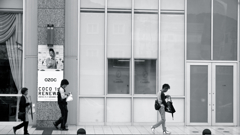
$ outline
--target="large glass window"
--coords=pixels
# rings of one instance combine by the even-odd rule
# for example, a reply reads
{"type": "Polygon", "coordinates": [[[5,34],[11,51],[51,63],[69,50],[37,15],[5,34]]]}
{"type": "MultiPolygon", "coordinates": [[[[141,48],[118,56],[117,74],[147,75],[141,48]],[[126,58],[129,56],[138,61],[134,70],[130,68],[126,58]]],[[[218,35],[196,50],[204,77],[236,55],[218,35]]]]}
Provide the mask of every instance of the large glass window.
{"type": "Polygon", "coordinates": [[[130,77],[129,73],[130,69],[129,70],[130,60],[128,59],[108,59],[108,94],[130,94],[130,89],[129,85],[130,77]]]}
{"type": "Polygon", "coordinates": [[[209,0],[188,0],[187,3],[187,59],[190,60],[210,60],[211,58],[211,1],[209,0]]]}
{"type": "Polygon", "coordinates": [[[104,14],[102,13],[81,13],[81,35],[80,46],[81,50],[80,57],[80,66],[81,64],[80,73],[80,94],[84,94],[103,95],[104,93],[104,14]],[[94,85],[91,84],[94,82],[94,85]]]}
{"type": "Polygon", "coordinates": [[[1,81],[0,90],[0,94],[17,94],[18,92],[18,91],[15,84],[12,76],[11,69],[9,62],[9,60],[7,52],[6,44],[4,43],[0,43],[0,83],[1,81]]]}
{"type": "MultiPolygon", "coordinates": [[[[0,34],[1,32],[0,39],[0,94],[0,106],[1,110],[0,115],[0,121],[6,121],[4,122],[13,121],[17,121],[18,104],[17,104],[19,100],[18,96],[20,96],[20,91],[22,87],[22,75],[23,45],[22,47],[23,41],[23,17],[22,13],[10,13],[0,12],[0,34]]],[[[21,6],[22,2],[15,4],[20,7],[17,9],[21,9],[22,5],[21,6]]],[[[6,1],[6,5],[10,6],[10,7],[6,9],[11,9],[11,5],[11,4],[6,1]]],[[[17,7],[12,7],[12,9],[13,9],[17,7]]],[[[0,7],[3,8],[5,7],[0,7]]]]}
{"type": "Polygon", "coordinates": [[[237,18],[238,4],[238,0],[220,0],[222,1],[217,0],[213,0],[213,59],[216,60],[237,60],[237,24],[238,16],[237,18]]]}
{"type": "MultiPolygon", "coordinates": [[[[0,83],[1,81],[0,90],[0,94],[18,94],[18,91],[14,82],[12,75],[8,57],[7,52],[6,44],[4,43],[0,43],[0,83]]],[[[1,107],[0,116],[0,121],[16,121],[17,100],[17,97],[9,96],[1,96],[0,99],[0,109],[1,107]]]]}
{"type": "Polygon", "coordinates": [[[156,92],[156,60],[136,59],[138,60],[135,60],[135,94],[155,94],[156,92]]]}
{"type": "Polygon", "coordinates": [[[137,58],[157,58],[158,42],[158,14],[139,13],[136,13],[134,19],[135,26],[134,27],[134,57],[137,58]]]}
{"type": "Polygon", "coordinates": [[[108,58],[130,58],[131,56],[131,16],[130,12],[128,13],[114,13],[110,12],[112,13],[108,13],[108,39],[107,45],[108,52],[107,50],[108,58]]]}
{"type": "Polygon", "coordinates": [[[213,5],[211,0],[188,0],[187,3],[187,59],[190,60],[237,60],[237,27],[238,15],[238,0],[213,0],[213,5]]]}
{"type": "Polygon", "coordinates": [[[161,14],[161,28],[160,33],[161,31],[160,38],[161,47],[160,50],[160,69],[159,67],[160,73],[160,79],[162,83],[166,83],[170,84],[171,90],[167,93],[173,96],[174,95],[184,95],[184,43],[184,15],[182,14],[177,15],[171,14],[161,14]]]}

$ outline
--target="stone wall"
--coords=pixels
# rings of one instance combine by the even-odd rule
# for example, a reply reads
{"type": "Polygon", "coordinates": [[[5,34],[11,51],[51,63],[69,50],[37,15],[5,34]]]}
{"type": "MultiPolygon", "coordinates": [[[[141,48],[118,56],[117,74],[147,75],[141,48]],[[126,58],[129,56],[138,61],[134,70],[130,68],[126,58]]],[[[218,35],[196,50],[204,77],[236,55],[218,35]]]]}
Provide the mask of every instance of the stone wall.
{"type": "MultiPolygon", "coordinates": [[[[38,0],[38,45],[47,45],[47,24],[53,24],[54,26],[54,45],[64,45],[65,35],[65,0],[38,0]]],[[[36,126],[39,127],[53,127],[53,126],[52,122],[57,120],[61,115],[57,102],[49,102],[44,101],[40,102],[37,102],[36,107],[36,126]]]]}

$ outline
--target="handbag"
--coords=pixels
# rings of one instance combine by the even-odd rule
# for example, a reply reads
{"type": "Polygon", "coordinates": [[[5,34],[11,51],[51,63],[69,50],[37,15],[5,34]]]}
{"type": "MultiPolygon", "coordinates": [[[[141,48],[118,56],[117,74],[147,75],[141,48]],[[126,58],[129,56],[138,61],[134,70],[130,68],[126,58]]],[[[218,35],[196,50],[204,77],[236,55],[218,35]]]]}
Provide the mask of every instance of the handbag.
{"type": "Polygon", "coordinates": [[[154,104],[155,110],[159,110],[161,107],[158,101],[158,99],[155,100],[155,106],[154,104]]]}
{"type": "Polygon", "coordinates": [[[23,120],[24,120],[25,114],[25,112],[18,112],[18,119],[23,120]]]}
{"type": "Polygon", "coordinates": [[[73,100],[72,94],[71,94],[67,97],[66,101],[68,102],[73,100]]]}
{"type": "Polygon", "coordinates": [[[167,101],[167,107],[165,107],[165,112],[171,113],[172,115],[172,117],[174,120],[173,113],[177,112],[176,111],[174,107],[173,104],[171,97],[168,98],[171,99],[167,101]]]}

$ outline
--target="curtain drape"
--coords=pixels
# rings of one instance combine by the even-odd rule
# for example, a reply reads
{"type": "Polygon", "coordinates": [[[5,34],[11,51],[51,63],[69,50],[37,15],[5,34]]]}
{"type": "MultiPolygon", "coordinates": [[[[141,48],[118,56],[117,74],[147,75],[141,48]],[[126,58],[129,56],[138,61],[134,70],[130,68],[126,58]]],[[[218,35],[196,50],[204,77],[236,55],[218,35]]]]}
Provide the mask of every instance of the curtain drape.
{"type": "MultiPolygon", "coordinates": [[[[14,14],[0,14],[0,42],[6,42],[6,45],[9,62],[13,79],[18,90],[18,94],[22,93],[21,92],[22,82],[22,54],[23,56],[22,48],[23,32],[22,15],[21,13],[18,13],[14,14]]],[[[19,102],[19,98],[18,97],[17,103],[16,120],[18,120],[17,116],[18,114],[19,102]]]]}

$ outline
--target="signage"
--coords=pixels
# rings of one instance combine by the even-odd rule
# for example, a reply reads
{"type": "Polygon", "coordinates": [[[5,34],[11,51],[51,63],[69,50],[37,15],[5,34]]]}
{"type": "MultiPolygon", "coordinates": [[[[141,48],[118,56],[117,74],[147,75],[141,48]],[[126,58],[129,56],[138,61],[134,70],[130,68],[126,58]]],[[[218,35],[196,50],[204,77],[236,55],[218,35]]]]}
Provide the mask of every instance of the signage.
{"type": "Polygon", "coordinates": [[[63,78],[63,73],[64,69],[63,65],[64,61],[63,56],[63,45],[54,45],[53,47],[49,47],[46,45],[38,45],[38,90],[37,88],[38,101],[57,101],[57,95],[58,89],[60,86],[61,81],[63,78]]]}

